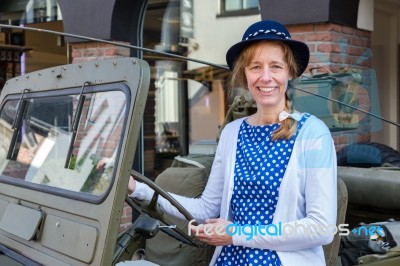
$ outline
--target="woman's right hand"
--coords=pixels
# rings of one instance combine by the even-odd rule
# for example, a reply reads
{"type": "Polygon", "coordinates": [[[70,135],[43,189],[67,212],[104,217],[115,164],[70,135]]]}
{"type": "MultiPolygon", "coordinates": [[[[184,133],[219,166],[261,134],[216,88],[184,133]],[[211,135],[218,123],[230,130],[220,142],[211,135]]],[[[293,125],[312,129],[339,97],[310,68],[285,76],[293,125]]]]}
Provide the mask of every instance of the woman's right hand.
{"type": "Polygon", "coordinates": [[[129,195],[133,193],[136,187],[136,182],[133,177],[134,176],[130,176],[129,182],[128,185],[128,193],[129,195]]]}

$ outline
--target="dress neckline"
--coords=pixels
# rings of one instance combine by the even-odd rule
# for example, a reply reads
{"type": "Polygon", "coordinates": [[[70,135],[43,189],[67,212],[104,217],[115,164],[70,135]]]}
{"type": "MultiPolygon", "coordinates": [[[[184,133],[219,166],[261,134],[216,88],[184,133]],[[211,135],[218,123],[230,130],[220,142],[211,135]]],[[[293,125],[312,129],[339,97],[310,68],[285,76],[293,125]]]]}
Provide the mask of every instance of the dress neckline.
{"type": "Polygon", "coordinates": [[[253,125],[247,122],[247,120],[249,118],[247,118],[242,121],[246,124],[245,125],[252,127],[272,127],[279,126],[282,124],[278,122],[276,123],[269,124],[263,125],[253,125]]]}

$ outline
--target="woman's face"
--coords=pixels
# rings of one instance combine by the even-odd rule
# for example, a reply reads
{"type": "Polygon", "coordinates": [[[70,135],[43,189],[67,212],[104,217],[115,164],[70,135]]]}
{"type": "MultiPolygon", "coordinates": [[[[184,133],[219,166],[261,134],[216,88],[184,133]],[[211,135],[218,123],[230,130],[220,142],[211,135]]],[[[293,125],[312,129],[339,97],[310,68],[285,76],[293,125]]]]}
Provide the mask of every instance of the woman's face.
{"type": "Polygon", "coordinates": [[[276,44],[267,42],[262,42],[257,44],[249,64],[245,68],[245,73],[247,81],[247,84],[249,91],[255,100],[259,109],[266,111],[281,112],[285,107],[285,94],[289,79],[293,78],[289,74],[288,64],[284,61],[284,52],[282,47],[276,44]]]}

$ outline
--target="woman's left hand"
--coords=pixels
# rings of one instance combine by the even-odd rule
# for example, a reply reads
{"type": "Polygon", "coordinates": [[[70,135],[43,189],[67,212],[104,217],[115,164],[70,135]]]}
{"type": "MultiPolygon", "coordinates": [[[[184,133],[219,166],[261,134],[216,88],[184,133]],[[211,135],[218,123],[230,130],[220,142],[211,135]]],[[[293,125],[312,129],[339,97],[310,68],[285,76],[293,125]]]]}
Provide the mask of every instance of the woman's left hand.
{"type": "Polygon", "coordinates": [[[219,246],[224,246],[233,244],[232,238],[233,237],[226,232],[227,225],[232,224],[232,222],[219,218],[217,219],[207,219],[205,224],[201,224],[197,226],[191,225],[192,234],[196,236],[200,240],[210,245],[219,246]]]}

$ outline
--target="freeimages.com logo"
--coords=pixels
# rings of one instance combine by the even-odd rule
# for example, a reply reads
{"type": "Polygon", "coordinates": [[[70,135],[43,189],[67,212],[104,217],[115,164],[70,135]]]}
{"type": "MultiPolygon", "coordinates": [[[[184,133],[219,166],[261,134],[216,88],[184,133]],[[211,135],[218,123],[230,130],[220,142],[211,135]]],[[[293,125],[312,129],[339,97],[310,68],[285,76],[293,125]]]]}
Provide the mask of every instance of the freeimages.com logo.
{"type": "MultiPolygon", "coordinates": [[[[217,235],[227,235],[232,236],[237,235],[246,237],[246,240],[250,240],[257,236],[272,236],[287,237],[291,235],[305,234],[306,235],[334,235],[338,233],[341,236],[346,236],[352,233],[361,236],[369,237],[377,235],[384,236],[384,231],[382,227],[378,225],[368,226],[362,226],[355,228],[350,231],[349,224],[329,225],[325,226],[314,224],[304,224],[299,222],[287,223],[278,222],[277,224],[273,224],[263,225],[259,223],[254,225],[248,224],[244,224],[232,223],[226,226],[219,224],[204,224],[203,227],[204,234],[208,236],[217,235]]],[[[196,220],[190,220],[188,227],[188,235],[192,235],[193,224],[196,220]]],[[[194,235],[199,235],[199,227],[197,227],[194,235]]]]}

